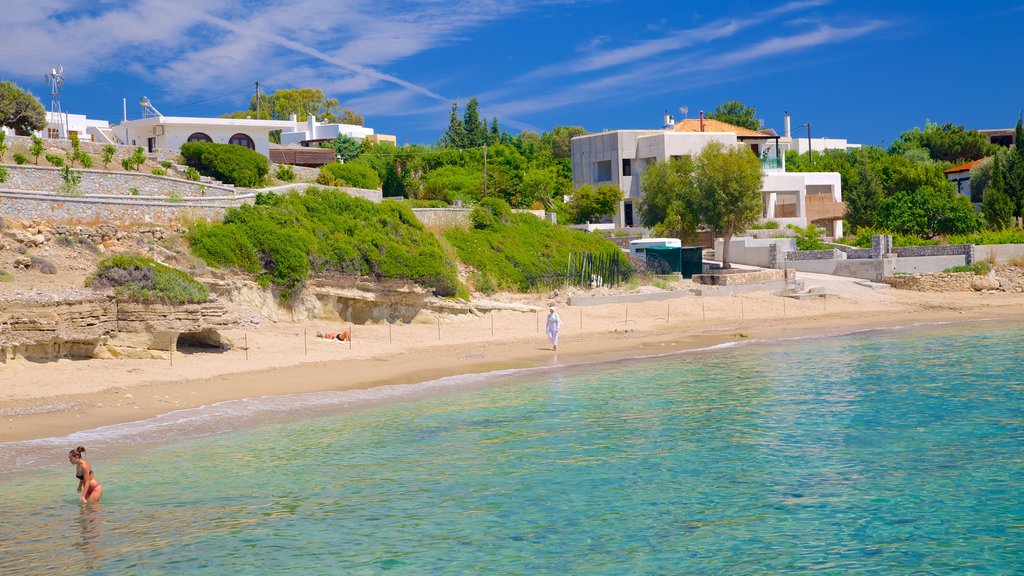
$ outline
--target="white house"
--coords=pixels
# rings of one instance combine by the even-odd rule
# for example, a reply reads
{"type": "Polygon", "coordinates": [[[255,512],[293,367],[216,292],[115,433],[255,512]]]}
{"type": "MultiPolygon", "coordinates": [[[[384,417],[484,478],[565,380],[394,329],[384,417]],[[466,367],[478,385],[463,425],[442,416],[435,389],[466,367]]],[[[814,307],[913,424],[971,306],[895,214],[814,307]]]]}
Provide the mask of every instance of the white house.
{"type": "Polygon", "coordinates": [[[962,164],[946,170],[944,172],[948,180],[952,182],[956,187],[958,193],[971,199],[971,192],[969,183],[971,175],[971,169],[985,159],[981,159],[962,164]]]}
{"type": "Polygon", "coordinates": [[[157,149],[179,149],[182,144],[193,141],[227,143],[245,146],[269,157],[269,133],[276,130],[294,129],[295,124],[289,121],[219,118],[150,116],[139,119],[126,121],[111,129],[112,134],[120,143],[135,146],[141,146],[151,152],[157,149]]]}
{"type": "Polygon", "coordinates": [[[109,123],[105,120],[90,119],[81,114],[74,114],[63,112],[58,114],[47,110],[46,115],[47,127],[36,133],[39,137],[51,139],[68,139],[73,134],[77,135],[81,141],[92,141],[107,144],[113,143],[108,136],[109,130],[109,123]]]}
{"type": "Polygon", "coordinates": [[[666,161],[674,157],[698,155],[709,142],[718,142],[727,146],[748,146],[761,160],[764,177],[762,219],[803,226],[812,222],[825,229],[829,236],[842,236],[842,220],[845,208],[842,203],[841,178],[839,173],[789,173],[785,172],[784,138],[771,131],[756,131],[710,119],[689,119],[674,124],[666,114],[666,128],[661,130],[616,130],[574,137],[571,142],[573,179],[574,186],[610,184],[617,186],[623,193],[623,199],[615,218],[616,227],[633,226],[637,220],[635,216],[642,195],[641,176],[647,165],[655,161],[666,161]]]}
{"type": "Polygon", "coordinates": [[[315,116],[309,115],[305,123],[298,122],[297,117],[294,113],[291,117],[291,126],[281,132],[281,145],[299,144],[305,146],[316,146],[320,143],[330,141],[341,134],[346,135],[358,140],[363,140],[374,134],[374,130],[363,126],[337,123],[327,124],[318,124],[315,116]]]}

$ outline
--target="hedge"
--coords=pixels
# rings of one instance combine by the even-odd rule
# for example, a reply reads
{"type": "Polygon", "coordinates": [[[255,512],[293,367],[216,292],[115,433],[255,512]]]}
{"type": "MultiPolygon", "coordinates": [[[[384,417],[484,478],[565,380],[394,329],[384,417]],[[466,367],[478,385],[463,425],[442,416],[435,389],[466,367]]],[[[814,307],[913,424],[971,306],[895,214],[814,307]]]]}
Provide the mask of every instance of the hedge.
{"type": "Polygon", "coordinates": [[[205,142],[187,142],[181,146],[181,153],[187,165],[196,169],[199,173],[236,186],[253,187],[262,185],[269,171],[266,157],[255,151],[240,145],[205,142]]]}

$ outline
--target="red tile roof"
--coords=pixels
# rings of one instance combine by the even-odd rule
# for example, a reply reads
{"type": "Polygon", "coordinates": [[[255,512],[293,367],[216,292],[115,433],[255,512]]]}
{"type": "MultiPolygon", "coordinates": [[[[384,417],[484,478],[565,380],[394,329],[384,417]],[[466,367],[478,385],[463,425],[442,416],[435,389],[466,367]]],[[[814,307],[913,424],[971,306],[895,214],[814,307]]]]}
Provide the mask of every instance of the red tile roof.
{"type": "Polygon", "coordinates": [[[953,173],[965,171],[969,171],[972,167],[979,163],[985,159],[980,159],[978,160],[972,161],[949,169],[944,171],[946,173],[953,173]]]}
{"type": "MultiPolygon", "coordinates": [[[[738,136],[751,137],[762,137],[767,138],[768,136],[760,132],[717,120],[706,118],[702,121],[704,125],[703,132],[729,132],[734,133],[738,136]]],[[[674,127],[674,132],[701,132],[701,119],[687,119],[676,123],[674,127]]]]}

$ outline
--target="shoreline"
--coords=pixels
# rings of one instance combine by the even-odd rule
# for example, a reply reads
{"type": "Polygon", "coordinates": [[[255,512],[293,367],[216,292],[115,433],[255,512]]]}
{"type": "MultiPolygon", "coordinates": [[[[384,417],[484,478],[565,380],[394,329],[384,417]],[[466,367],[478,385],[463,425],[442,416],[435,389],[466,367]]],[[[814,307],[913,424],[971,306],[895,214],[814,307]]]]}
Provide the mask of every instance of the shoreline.
{"type": "MultiPolygon", "coordinates": [[[[0,367],[0,380],[14,384],[0,387],[0,443],[59,437],[100,427],[145,420],[169,412],[247,398],[370,388],[384,385],[422,383],[444,377],[509,369],[580,365],[709,348],[731,342],[834,336],[872,329],[973,320],[1024,318],[1024,294],[945,294],[887,291],[883,298],[870,301],[869,294],[829,297],[829,302],[791,301],[764,293],[727,297],[685,298],[631,305],[622,320],[623,305],[560,308],[563,318],[560,351],[552,353],[544,336],[533,331],[534,315],[500,311],[495,318],[474,318],[402,327],[402,343],[394,344],[389,326],[355,326],[355,342],[315,341],[312,356],[280,353],[287,348],[296,349],[299,334],[338,326],[327,322],[279,323],[241,334],[249,343],[249,350],[234,350],[221,354],[182,354],[173,364],[160,360],[63,360],[47,363],[0,367]]],[[[308,355],[309,340],[302,339],[308,355]]]]}

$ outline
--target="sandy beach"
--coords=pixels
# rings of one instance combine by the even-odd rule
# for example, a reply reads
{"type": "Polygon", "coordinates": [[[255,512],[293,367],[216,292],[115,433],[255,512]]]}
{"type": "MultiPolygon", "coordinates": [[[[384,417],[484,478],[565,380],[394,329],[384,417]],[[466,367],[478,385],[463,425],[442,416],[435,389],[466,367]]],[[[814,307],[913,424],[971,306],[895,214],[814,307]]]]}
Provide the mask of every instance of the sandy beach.
{"type": "Polygon", "coordinates": [[[327,322],[267,323],[225,332],[237,346],[225,352],[183,351],[166,360],[61,360],[42,363],[19,361],[0,367],[0,442],[64,435],[101,426],[140,420],[171,411],[233,399],[422,382],[450,375],[485,372],[498,369],[589,363],[709,347],[727,342],[835,335],[874,328],[1001,318],[1024,319],[1024,295],[1003,293],[918,293],[858,283],[851,279],[801,273],[809,287],[819,287],[828,296],[796,300],[763,292],[729,296],[683,296],[666,301],[569,307],[551,295],[511,296],[518,304],[532,307],[530,311],[501,311],[483,315],[439,317],[433,323],[354,325],[351,343],[317,338],[315,333],[340,331],[349,327],[327,322]],[[562,319],[560,348],[553,353],[543,333],[544,316],[549,304],[556,303],[562,319]]]}

